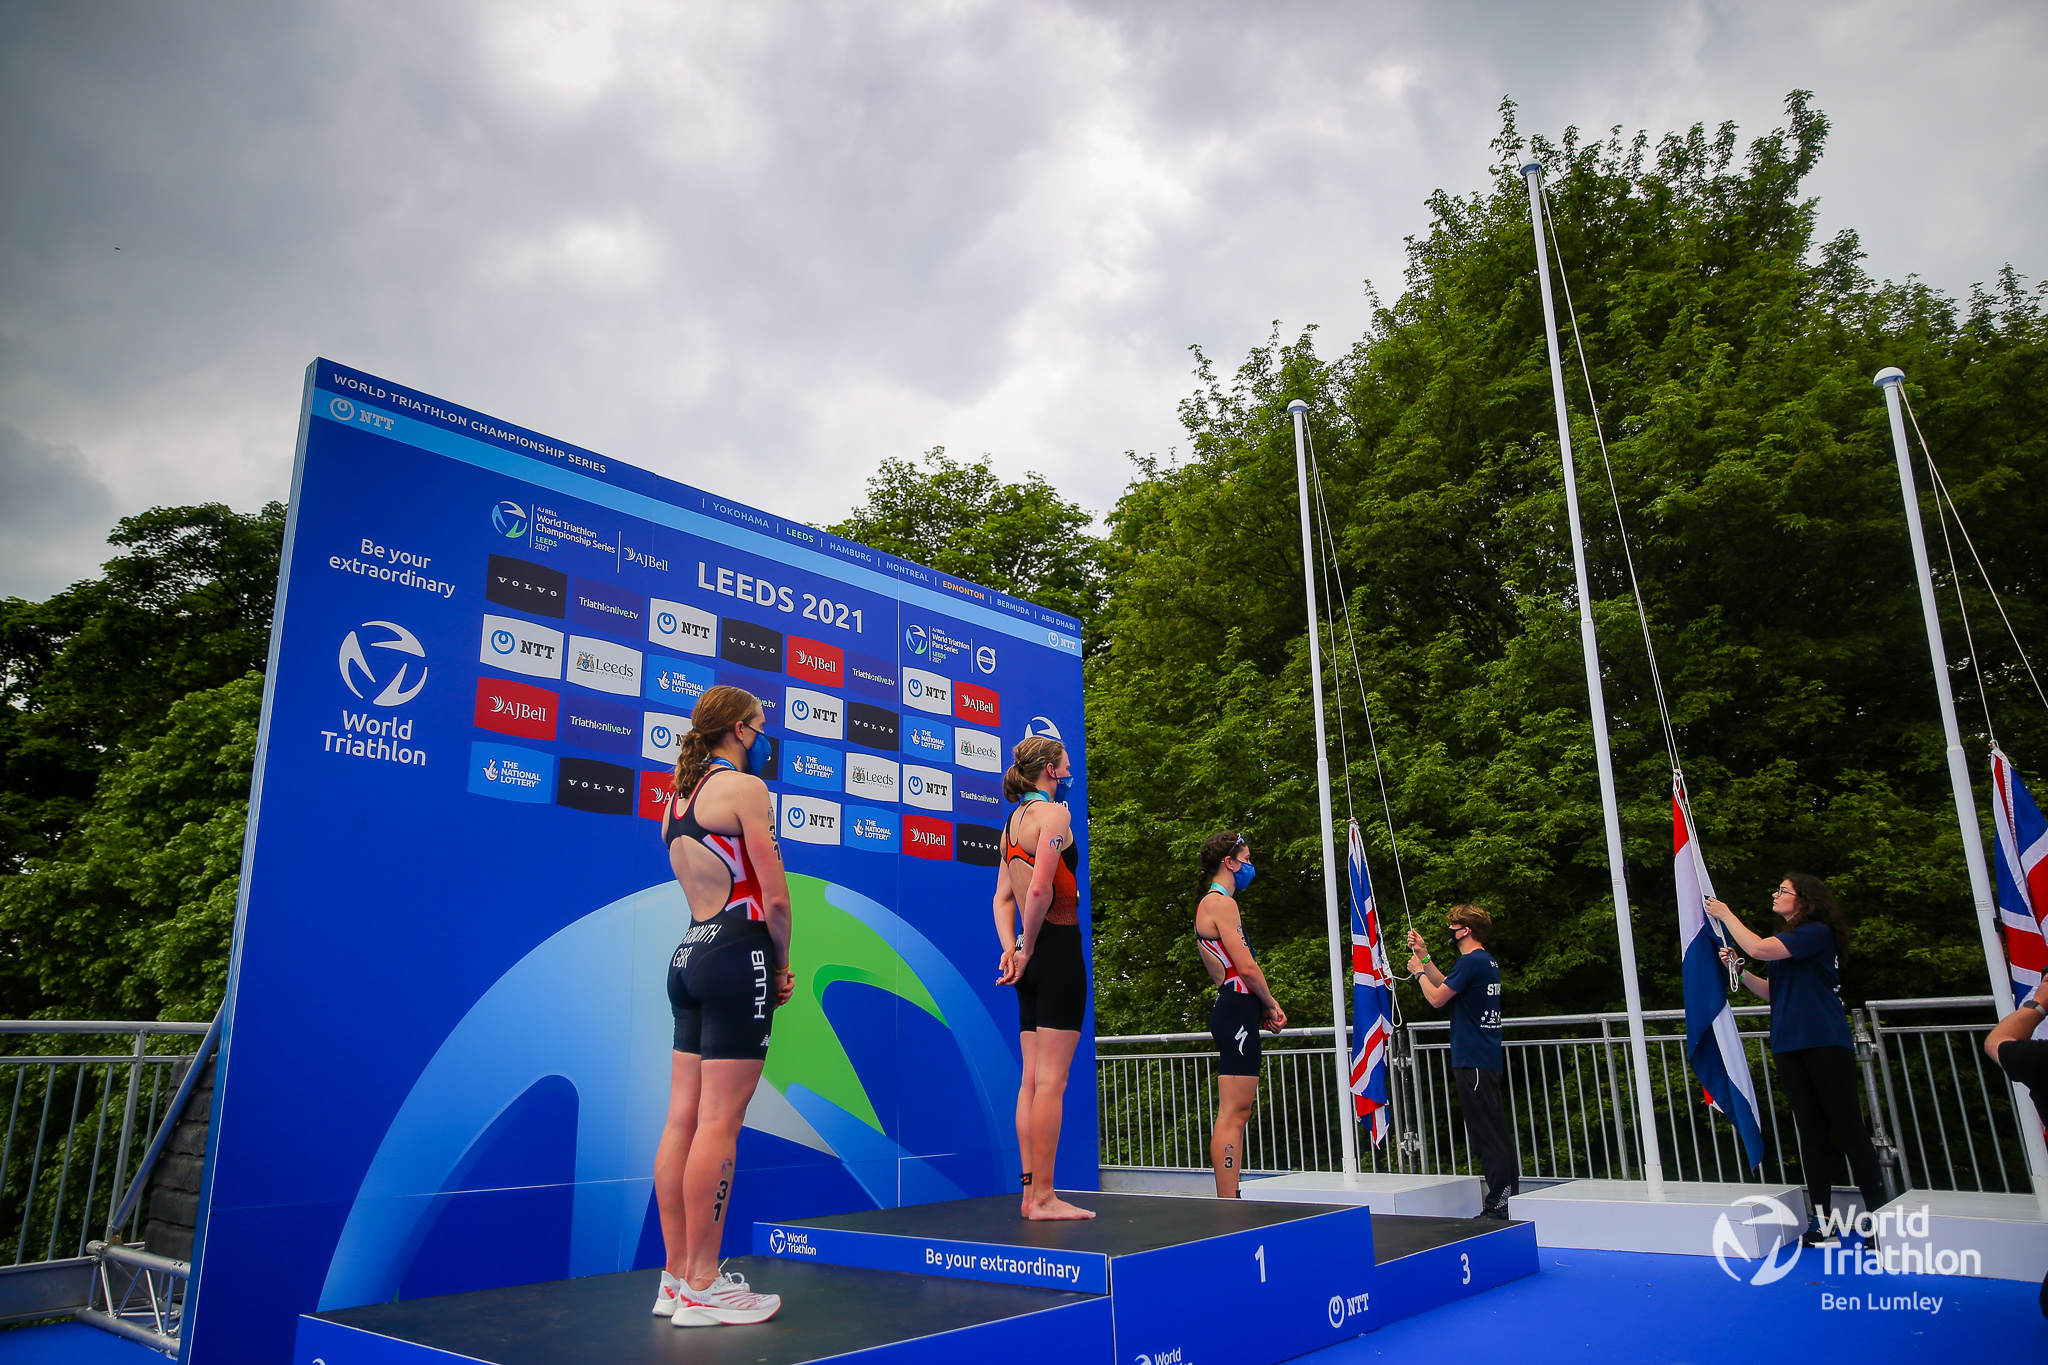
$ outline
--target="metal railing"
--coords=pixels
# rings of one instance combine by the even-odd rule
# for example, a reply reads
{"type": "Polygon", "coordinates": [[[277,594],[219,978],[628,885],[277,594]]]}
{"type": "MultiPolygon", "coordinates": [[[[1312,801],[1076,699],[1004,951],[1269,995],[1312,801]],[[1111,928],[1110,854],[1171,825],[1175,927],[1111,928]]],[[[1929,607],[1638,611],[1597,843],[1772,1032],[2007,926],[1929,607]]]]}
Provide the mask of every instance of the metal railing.
{"type": "Polygon", "coordinates": [[[7,1097],[8,1115],[0,1147],[0,1266],[86,1256],[90,1242],[103,1237],[190,1064],[207,1022],[0,1021],[0,1094],[7,1097]]]}
{"type": "MultiPolygon", "coordinates": [[[[2031,1188],[2011,1092],[1980,1047],[1994,1020],[1989,996],[1873,1002],[1851,1013],[1871,1131],[1892,1194],[1910,1187],[2019,1192],[2031,1188]]],[[[1523,1175],[1548,1178],[1641,1178],[1635,1078],[1628,1054],[1626,1015],[1616,1012],[1503,1020],[1508,1106],[1523,1175]]],[[[1652,1100],[1666,1179],[1689,1181],[1804,1183],[1791,1116],[1768,1045],[1768,1006],[1735,1010],[1758,1101],[1765,1159],[1752,1169],[1731,1123],[1708,1108],[1686,1057],[1683,1011],[1645,1012],[1652,1100]]],[[[1215,1111],[1214,1058],[1206,1032],[1097,1038],[1101,1160],[1109,1167],[1204,1169],[1215,1111]]],[[[1254,1171],[1334,1170],[1338,1163],[1337,1053],[1328,1027],[1290,1030],[1267,1042],[1263,1082],[1245,1138],[1245,1169],[1254,1171]]],[[[1362,1170],[1465,1174],[1478,1169],[1454,1102],[1447,1021],[1426,1020],[1398,1029],[1390,1061],[1390,1140],[1359,1147],[1362,1170]]]]}

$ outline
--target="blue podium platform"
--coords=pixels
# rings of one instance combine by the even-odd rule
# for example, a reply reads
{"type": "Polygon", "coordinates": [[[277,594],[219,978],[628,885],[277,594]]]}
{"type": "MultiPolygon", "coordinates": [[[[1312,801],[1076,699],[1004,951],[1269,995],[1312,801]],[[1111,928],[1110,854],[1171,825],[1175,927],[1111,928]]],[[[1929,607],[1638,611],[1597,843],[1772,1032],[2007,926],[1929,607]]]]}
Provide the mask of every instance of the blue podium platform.
{"type": "Polygon", "coordinates": [[[293,1365],[475,1365],[587,1365],[802,1365],[817,1361],[857,1361],[864,1365],[958,1365],[962,1360],[1097,1360],[1111,1333],[1109,1300],[1099,1296],[824,1265],[769,1263],[750,1257],[727,1262],[757,1288],[784,1295],[785,1308],[774,1320],[757,1326],[678,1328],[650,1313],[660,1272],[649,1270],[458,1294],[301,1316],[293,1365]]]}
{"type": "Polygon", "coordinates": [[[1147,1356],[1155,1363],[1223,1359],[1264,1364],[1310,1352],[1537,1271],[1537,1253],[1533,1227],[1444,1218],[1374,1215],[1365,1207],[1075,1192],[1065,1197],[1099,1216],[1079,1222],[1031,1223],[1019,1219],[1014,1195],[756,1225],[755,1252],[785,1263],[833,1264],[1015,1286],[1108,1294],[1113,1332],[1090,1356],[1107,1364],[1147,1356]]]}

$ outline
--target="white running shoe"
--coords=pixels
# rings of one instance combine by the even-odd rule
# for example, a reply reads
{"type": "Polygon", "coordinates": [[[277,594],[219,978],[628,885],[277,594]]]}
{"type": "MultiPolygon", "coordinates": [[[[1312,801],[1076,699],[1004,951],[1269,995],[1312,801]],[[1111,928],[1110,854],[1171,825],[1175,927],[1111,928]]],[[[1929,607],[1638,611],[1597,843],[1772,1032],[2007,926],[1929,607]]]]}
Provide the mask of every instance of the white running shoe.
{"type": "Polygon", "coordinates": [[[655,1316],[673,1316],[677,1306],[676,1289],[680,1281],[665,1270],[661,1274],[660,1288],[652,1311],[655,1316]]]}
{"type": "Polygon", "coordinates": [[[749,1325],[765,1322],[776,1314],[781,1304],[780,1296],[752,1292],[743,1277],[736,1273],[724,1273],[705,1290],[697,1290],[683,1280],[676,1289],[677,1302],[672,1321],[676,1327],[715,1325],[749,1325]]]}

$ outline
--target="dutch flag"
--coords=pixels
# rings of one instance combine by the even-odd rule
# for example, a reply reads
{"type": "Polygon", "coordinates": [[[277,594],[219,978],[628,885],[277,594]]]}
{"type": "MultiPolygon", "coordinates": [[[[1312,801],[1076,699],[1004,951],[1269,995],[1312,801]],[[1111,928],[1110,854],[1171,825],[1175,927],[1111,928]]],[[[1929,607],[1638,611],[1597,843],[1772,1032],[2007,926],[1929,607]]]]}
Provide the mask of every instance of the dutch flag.
{"type": "Polygon", "coordinates": [[[2015,1004],[2038,987],[2044,968],[2048,968],[2048,934],[2044,934],[2042,915],[2048,912],[2048,824],[2007,755],[1994,748],[1992,759],[1998,909],[2001,935],[2008,960],[2015,1004]]]}
{"type": "Polygon", "coordinates": [[[1752,1167],[1761,1165],[1763,1150],[1755,1093],[1746,1057],[1726,991],[1726,970],[1718,955],[1720,943],[1703,908],[1704,899],[1715,895],[1685,801],[1682,783],[1673,778],[1674,862],[1682,952],[1688,1057],[1709,1104],[1733,1121],[1752,1167]]]}
{"type": "Polygon", "coordinates": [[[1388,1051],[1393,1031],[1392,977],[1382,938],[1359,826],[1352,820],[1349,830],[1349,863],[1352,915],[1351,935],[1354,994],[1354,1039],[1350,1083],[1358,1119],[1369,1125],[1375,1145],[1383,1140],[1389,1127],[1388,1051]]]}

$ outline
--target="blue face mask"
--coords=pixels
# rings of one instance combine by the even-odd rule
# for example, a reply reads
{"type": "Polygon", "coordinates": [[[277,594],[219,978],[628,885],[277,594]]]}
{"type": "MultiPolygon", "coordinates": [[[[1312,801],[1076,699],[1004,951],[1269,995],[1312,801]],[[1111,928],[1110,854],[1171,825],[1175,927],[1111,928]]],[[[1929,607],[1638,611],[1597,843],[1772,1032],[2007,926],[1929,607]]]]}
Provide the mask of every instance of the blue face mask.
{"type": "Polygon", "coordinates": [[[759,775],[764,772],[772,756],[771,742],[765,733],[757,731],[755,737],[746,752],[747,770],[750,774],[759,775]]]}
{"type": "Polygon", "coordinates": [[[1058,803],[1065,804],[1069,801],[1073,783],[1071,777],[1057,779],[1052,799],[1058,803]]]}
{"type": "Polygon", "coordinates": [[[1241,893],[1251,885],[1255,876],[1255,867],[1249,862],[1243,862],[1236,874],[1236,892],[1241,893]]]}

